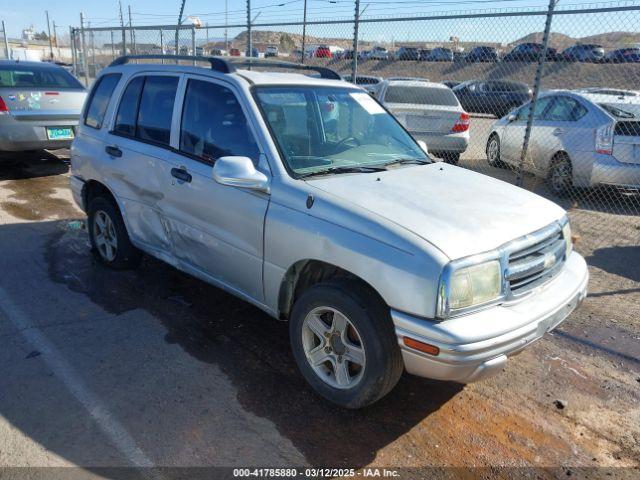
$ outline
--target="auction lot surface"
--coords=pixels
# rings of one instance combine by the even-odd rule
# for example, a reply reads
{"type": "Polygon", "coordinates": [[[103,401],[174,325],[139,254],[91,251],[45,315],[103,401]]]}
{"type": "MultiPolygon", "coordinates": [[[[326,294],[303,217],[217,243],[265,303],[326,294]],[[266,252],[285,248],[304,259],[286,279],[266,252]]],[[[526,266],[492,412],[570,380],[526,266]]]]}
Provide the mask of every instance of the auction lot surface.
{"type": "MultiPolygon", "coordinates": [[[[273,320],[251,306],[147,256],[138,271],[113,272],[92,261],[82,214],[73,204],[68,187],[68,166],[64,153],[37,152],[10,157],[16,165],[0,164],[0,466],[81,466],[88,475],[97,467],[138,466],[295,466],[412,468],[400,471],[403,478],[426,478],[424,467],[556,467],[555,471],[539,471],[539,475],[637,478],[640,459],[640,254],[637,240],[602,250],[586,241],[577,248],[591,260],[591,297],[557,330],[512,359],[501,375],[480,383],[465,386],[404,376],[395,390],[380,402],[362,411],[342,411],[314,395],[298,373],[288,346],[287,324],[273,320]],[[582,467],[628,467],[594,470],[582,467]]],[[[601,216],[610,230],[618,221],[625,231],[640,231],[639,217],[572,210],[578,230],[580,219],[592,214],[601,216]]],[[[485,477],[520,477],[525,471],[494,468],[477,472],[485,477]]],[[[440,470],[444,477],[455,471],[440,470]]]]}

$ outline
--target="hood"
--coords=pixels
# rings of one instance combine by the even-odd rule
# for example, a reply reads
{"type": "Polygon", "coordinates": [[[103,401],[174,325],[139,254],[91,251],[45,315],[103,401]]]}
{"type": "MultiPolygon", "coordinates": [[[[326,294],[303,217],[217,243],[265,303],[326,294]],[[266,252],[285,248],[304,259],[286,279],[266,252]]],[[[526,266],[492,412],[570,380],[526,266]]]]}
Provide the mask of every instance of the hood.
{"type": "Polygon", "coordinates": [[[415,234],[434,245],[452,260],[494,249],[512,240],[542,228],[563,217],[565,211],[554,203],[521,188],[479,173],[442,163],[397,168],[388,171],[362,174],[344,174],[308,180],[308,184],[322,191],[363,208],[415,234]]]}

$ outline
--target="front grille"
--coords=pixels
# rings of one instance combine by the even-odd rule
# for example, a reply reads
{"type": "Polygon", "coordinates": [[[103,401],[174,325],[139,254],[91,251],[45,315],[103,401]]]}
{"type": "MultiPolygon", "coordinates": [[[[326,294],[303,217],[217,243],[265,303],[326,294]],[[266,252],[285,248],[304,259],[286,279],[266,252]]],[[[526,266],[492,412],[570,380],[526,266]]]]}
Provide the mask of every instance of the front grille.
{"type": "Polygon", "coordinates": [[[640,122],[636,121],[618,121],[615,126],[614,134],[621,136],[640,136],[640,122]]]}
{"type": "Polygon", "coordinates": [[[558,273],[565,261],[566,246],[560,226],[556,225],[533,234],[520,241],[515,243],[514,250],[508,253],[508,264],[505,277],[512,295],[517,296],[545,282],[558,273]]]}

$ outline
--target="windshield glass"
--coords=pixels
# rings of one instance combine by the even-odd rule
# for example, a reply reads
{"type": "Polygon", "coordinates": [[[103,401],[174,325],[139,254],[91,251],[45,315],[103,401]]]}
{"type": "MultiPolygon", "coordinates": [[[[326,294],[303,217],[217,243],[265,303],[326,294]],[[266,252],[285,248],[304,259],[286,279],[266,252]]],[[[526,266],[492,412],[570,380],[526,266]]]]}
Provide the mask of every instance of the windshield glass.
{"type": "Polygon", "coordinates": [[[270,128],[285,163],[296,174],[302,176],[340,167],[354,167],[381,166],[402,161],[430,162],[428,157],[408,133],[367,92],[337,87],[292,86],[288,87],[257,87],[256,96],[264,117],[270,128]]]}
{"type": "Polygon", "coordinates": [[[0,66],[0,87],[31,88],[37,88],[82,89],[82,85],[70,74],[62,68],[46,66],[32,66],[16,64],[14,65],[4,65],[0,66]]]}
{"type": "Polygon", "coordinates": [[[385,95],[385,102],[393,103],[429,105],[446,106],[457,106],[458,102],[457,98],[450,88],[437,88],[421,86],[405,86],[395,85],[388,88],[385,95]]]}

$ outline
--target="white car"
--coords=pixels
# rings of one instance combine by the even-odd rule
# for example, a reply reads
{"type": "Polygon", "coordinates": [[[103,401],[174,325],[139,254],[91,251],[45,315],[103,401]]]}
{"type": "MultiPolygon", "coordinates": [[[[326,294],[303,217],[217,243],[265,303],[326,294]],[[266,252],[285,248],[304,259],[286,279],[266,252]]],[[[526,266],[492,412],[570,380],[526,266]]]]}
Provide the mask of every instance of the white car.
{"type": "Polygon", "coordinates": [[[417,79],[387,79],[378,85],[375,94],[376,98],[383,104],[416,139],[424,141],[427,145],[429,153],[442,158],[449,163],[458,163],[461,153],[467,149],[469,142],[469,132],[470,120],[469,115],[465,112],[456,96],[449,87],[443,84],[417,79]]]}

